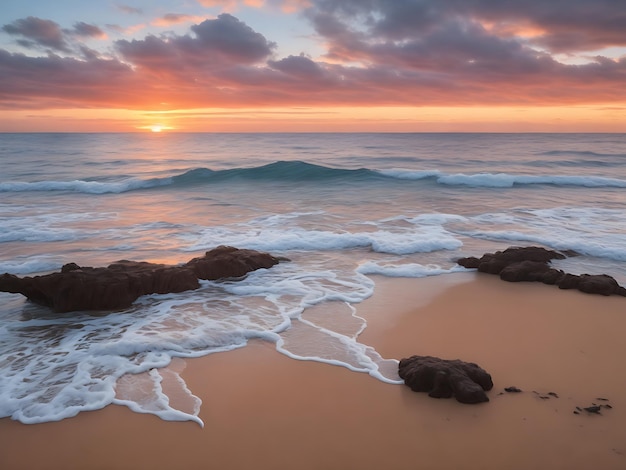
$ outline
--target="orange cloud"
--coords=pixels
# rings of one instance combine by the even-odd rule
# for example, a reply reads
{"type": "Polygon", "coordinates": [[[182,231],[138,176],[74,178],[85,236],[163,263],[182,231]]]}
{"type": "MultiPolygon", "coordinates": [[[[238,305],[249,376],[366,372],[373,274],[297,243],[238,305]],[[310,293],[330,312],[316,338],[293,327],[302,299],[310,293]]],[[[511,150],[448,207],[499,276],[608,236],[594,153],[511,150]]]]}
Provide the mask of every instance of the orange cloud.
{"type": "Polygon", "coordinates": [[[237,10],[244,6],[255,8],[273,7],[281,10],[286,13],[292,13],[303,10],[311,5],[310,0],[197,0],[201,5],[208,8],[215,7],[222,7],[223,10],[232,12],[237,10]]]}
{"type": "Polygon", "coordinates": [[[241,0],[197,0],[201,5],[208,8],[217,7],[222,7],[222,9],[229,11],[234,11],[238,9],[241,0]]]}
{"type": "Polygon", "coordinates": [[[174,24],[191,23],[199,23],[205,20],[207,18],[204,16],[191,15],[183,14],[169,13],[152,21],[151,24],[155,26],[166,27],[174,24]]]}

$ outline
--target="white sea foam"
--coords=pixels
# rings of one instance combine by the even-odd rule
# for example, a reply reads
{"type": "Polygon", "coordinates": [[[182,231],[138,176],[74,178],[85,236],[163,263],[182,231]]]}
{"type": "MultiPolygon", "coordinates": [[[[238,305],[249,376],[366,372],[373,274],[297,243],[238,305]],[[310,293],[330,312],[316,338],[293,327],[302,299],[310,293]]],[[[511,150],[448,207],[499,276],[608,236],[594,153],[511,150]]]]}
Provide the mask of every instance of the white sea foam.
{"type": "Polygon", "coordinates": [[[558,250],[572,250],[580,254],[619,261],[626,261],[626,234],[623,229],[623,222],[626,218],[626,211],[614,209],[557,207],[549,209],[519,210],[508,213],[486,213],[471,218],[469,224],[462,228],[457,227],[456,232],[476,238],[517,242],[535,243],[551,247],[558,250]]]}
{"type": "Polygon", "coordinates": [[[368,261],[359,266],[358,271],[363,274],[376,274],[391,277],[397,277],[418,278],[466,271],[465,268],[458,266],[446,269],[434,264],[427,265],[423,265],[416,263],[397,264],[368,261]]]}
{"type": "Polygon", "coordinates": [[[0,273],[9,273],[17,275],[21,275],[58,270],[64,263],[61,257],[54,255],[40,255],[42,256],[26,257],[20,257],[7,261],[0,261],[0,273]]]}
{"type": "Polygon", "coordinates": [[[13,182],[0,182],[0,192],[44,192],[53,191],[76,192],[90,194],[122,193],[139,189],[144,189],[172,184],[171,178],[142,180],[137,178],[129,178],[122,181],[114,182],[87,181],[81,180],[65,181],[13,182]]]}
{"type": "Polygon", "coordinates": [[[351,332],[334,331],[310,318],[300,318],[307,307],[330,301],[339,301],[350,305],[371,296],[374,285],[370,279],[358,273],[316,268],[316,263],[305,266],[293,262],[281,264],[269,270],[254,271],[244,280],[215,282],[203,281],[201,289],[181,294],[143,296],[129,311],[99,316],[82,315],[37,318],[25,321],[18,316],[3,323],[0,329],[0,373],[4,379],[0,386],[0,416],[8,416],[26,423],[35,423],[71,417],[81,411],[101,408],[111,403],[125,405],[138,412],[155,414],[166,420],[191,420],[203,425],[199,415],[200,402],[176,374],[171,378],[192,404],[190,409],[183,410],[173,407],[163,386],[163,375],[157,369],[167,366],[174,357],[194,357],[244,346],[249,339],[256,338],[275,343],[278,351],[294,358],[340,365],[390,383],[399,383],[396,360],[383,358],[371,347],[359,343],[358,336],[365,324],[351,332]],[[304,329],[311,341],[293,341],[304,329]]]}
{"type": "Polygon", "coordinates": [[[161,372],[157,369],[150,369],[147,373],[139,374],[126,374],[118,379],[116,383],[116,397],[112,403],[126,406],[135,412],[153,414],[165,420],[172,421],[194,421],[204,428],[204,423],[198,416],[202,401],[189,390],[180,375],[167,369],[161,372]],[[193,403],[192,410],[184,411],[170,407],[170,396],[164,392],[162,384],[164,379],[163,374],[171,375],[174,381],[178,383],[179,387],[189,398],[193,403]]]}
{"type": "Polygon", "coordinates": [[[503,173],[449,174],[438,170],[428,171],[418,171],[402,169],[377,170],[383,175],[399,179],[414,180],[420,180],[434,178],[438,183],[447,185],[495,188],[508,188],[518,185],[538,185],[577,186],[593,188],[609,187],[626,188],[626,180],[621,179],[597,176],[553,175],[528,175],[503,173]]]}
{"type": "Polygon", "coordinates": [[[421,225],[416,227],[404,228],[398,227],[393,229],[362,232],[309,230],[299,227],[278,229],[268,228],[235,230],[223,227],[211,227],[203,229],[198,235],[194,234],[194,243],[187,248],[190,251],[196,251],[215,246],[225,239],[236,246],[265,251],[305,250],[310,251],[344,250],[354,248],[369,248],[378,253],[397,254],[423,253],[441,250],[452,250],[461,247],[463,243],[440,226],[434,225],[421,225]]]}
{"type": "Polygon", "coordinates": [[[594,188],[609,187],[626,188],[626,180],[611,178],[592,176],[547,175],[543,176],[529,175],[491,174],[485,173],[471,175],[459,174],[447,175],[439,177],[438,181],[443,184],[454,185],[464,185],[478,187],[486,187],[501,188],[512,187],[516,185],[548,184],[562,186],[578,186],[594,188]]]}
{"type": "Polygon", "coordinates": [[[387,169],[377,170],[377,172],[383,175],[399,179],[414,180],[418,180],[430,178],[437,178],[443,175],[442,171],[436,170],[417,170],[401,169],[387,169]]]}
{"type": "MultiPolygon", "coordinates": [[[[0,216],[0,224],[3,228],[0,232],[0,243],[5,242],[23,241],[30,242],[48,242],[71,241],[95,235],[102,236],[102,231],[98,230],[80,229],[76,227],[77,224],[90,223],[115,219],[116,215],[111,213],[96,213],[90,212],[84,213],[51,211],[46,213],[26,214],[17,217],[13,214],[6,216],[0,216]]],[[[32,208],[23,208],[22,210],[32,211],[32,208]]],[[[42,210],[39,207],[38,212],[42,210]]]]}

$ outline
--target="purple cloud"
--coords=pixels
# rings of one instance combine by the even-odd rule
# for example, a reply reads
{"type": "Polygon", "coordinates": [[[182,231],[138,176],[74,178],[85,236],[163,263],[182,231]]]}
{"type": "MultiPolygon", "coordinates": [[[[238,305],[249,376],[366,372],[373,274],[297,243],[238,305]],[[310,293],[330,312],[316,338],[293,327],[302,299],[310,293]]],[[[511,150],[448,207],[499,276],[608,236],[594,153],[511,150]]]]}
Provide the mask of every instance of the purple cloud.
{"type": "Polygon", "coordinates": [[[217,51],[227,56],[252,62],[263,59],[271,54],[277,44],[267,41],[263,35],[255,31],[247,25],[230,14],[222,14],[213,20],[207,20],[197,25],[190,27],[204,47],[217,51]]]}
{"type": "Polygon", "coordinates": [[[87,37],[102,38],[106,37],[106,33],[102,29],[95,25],[84,23],[86,22],[78,22],[74,24],[73,30],[72,28],[69,32],[82,37],[87,37]]]}
{"type": "Polygon", "coordinates": [[[2,30],[9,34],[23,37],[18,41],[22,45],[30,48],[40,46],[66,52],[69,51],[69,47],[65,39],[63,31],[58,24],[50,20],[46,20],[31,16],[26,18],[15,20],[14,22],[3,26],[2,30]]]}
{"type": "Polygon", "coordinates": [[[473,24],[490,27],[494,34],[517,38],[521,41],[548,49],[553,52],[574,52],[589,51],[611,46],[626,46],[626,9],[620,0],[527,0],[523,2],[514,0],[354,0],[314,0],[307,14],[323,37],[332,38],[338,36],[337,20],[343,24],[343,30],[350,30],[355,33],[354,25],[360,25],[359,31],[374,39],[401,40],[421,37],[429,34],[442,23],[456,22],[459,26],[473,24]],[[331,25],[335,33],[329,34],[329,19],[335,22],[331,25]],[[525,35],[530,29],[535,31],[530,38],[525,35]]]}
{"type": "Polygon", "coordinates": [[[219,68],[221,64],[252,64],[266,59],[272,54],[275,44],[268,41],[264,36],[229,14],[222,14],[215,18],[190,27],[194,35],[162,37],[151,35],[142,40],[120,40],[115,42],[115,47],[125,59],[148,68],[155,68],[175,74],[197,68],[202,69],[219,68]]]}

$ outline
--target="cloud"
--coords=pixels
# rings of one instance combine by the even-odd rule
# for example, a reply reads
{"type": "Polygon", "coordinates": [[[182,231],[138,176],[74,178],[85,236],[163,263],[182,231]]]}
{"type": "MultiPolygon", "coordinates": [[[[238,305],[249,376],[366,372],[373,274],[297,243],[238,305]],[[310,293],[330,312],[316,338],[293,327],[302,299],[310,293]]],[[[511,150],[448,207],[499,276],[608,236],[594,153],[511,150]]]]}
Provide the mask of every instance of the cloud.
{"type": "Polygon", "coordinates": [[[306,15],[319,27],[318,32],[324,37],[332,39],[324,30],[330,17],[339,22],[354,33],[359,31],[376,40],[384,39],[394,41],[417,39],[429,35],[442,24],[456,23],[460,27],[473,25],[481,27],[495,36],[512,39],[544,48],[551,52],[576,52],[591,51],[611,46],[626,46],[626,8],[617,0],[527,0],[523,2],[483,0],[396,0],[392,1],[376,0],[314,0],[306,15]],[[530,39],[523,33],[533,29],[530,39]]]}
{"type": "Polygon", "coordinates": [[[83,46],[74,42],[74,37],[106,39],[107,36],[105,32],[97,26],[83,22],[76,22],[72,29],[62,29],[60,25],[53,21],[30,16],[26,18],[16,20],[12,23],[3,26],[2,30],[12,35],[20,37],[17,42],[24,47],[31,49],[44,48],[59,52],[71,53],[74,48],[80,50],[83,46]]]}
{"type": "Polygon", "coordinates": [[[152,21],[152,25],[166,27],[171,25],[184,23],[195,22],[200,22],[204,20],[204,17],[200,17],[195,15],[180,14],[174,13],[169,13],[152,21]]]}
{"type": "Polygon", "coordinates": [[[143,9],[129,6],[127,5],[123,5],[119,4],[115,6],[121,11],[125,13],[132,14],[140,15],[143,14],[143,9]]]}
{"type": "Polygon", "coordinates": [[[127,90],[135,88],[136,79],[130,67],[115,60],[104,60],[93,57],[89,60],[82,60],[71,58],[65,58],[50,54],[46,57],[31,57],[21,54],[12,54],[0,49],[0,68],[6,73],[0,74],[0,102],[5,107],[14,107],[40,109],[55,107],[67,107],[69,103],[76,107],[87,107],[96,105],[105,106],[109,103],[122,104],[126,99],[132,106],[134,90],[129,94],[127,90]],[[126,87],[118,86],[124,82],[126,87]]]}
{"type": "Polygon", "coordinates": [[[31,16],[26,18],[15,20],[14,22],[3,26],[2,30],[9,34],[16,36],[20,36],[25,39],[17,40],[21,45],[29,48],[33,48],[39,46],[65,52],[69,51],[69,47],[65,39],[63,31],[58,24],[50,20],[46,20],[31,16]]]}
{"type": "Polygon", "coordinates": [[[211,67],[218,69],[224,64],[252,64],[268,58],[272,54],[275,44],[269,41],[261,34],[256,32],[244,23],[229,14],[221,14],[215,19],[206,20],[190,27],[194,35],[159,37],[151,35],[142,40],[120,40],[115,43],[116,48],[125,60],[153,71],[175,75],[195,69],[206,74],[211,67]]]}
{"type": "Polygon", "coordinates": [[[105,39],[107,36],[105,32],[102,29],[95,25],[84,23],[86,22],[78,22],[74,24],[73,29],[69,31],[69,32],[82,37],[91,37],[101,39],[105,39]]]}
{"type": "Polygon", "coordinates": [[[244,2],[241,0],[198,0],[198,3],[203,6],[208,8],[219,7],[226,11],[234,11],[238,9],[240,4],[244,2]]]}
{"type": "Polygon", "coordinates": [[[312,77],[319,77],[325,74],[324,70],[320,65],[304,55],[296,56],[291,55],[286,58],[276,61],[268,61],[269,65],[273,68],[289,75],[297,77],[302,77],[309,79],[312,77]]]}
{"type": "Polygon", "coordinates": [[[198,0],[198,3],[207,8],[221,7],[223,11],[237,11],[243,7],[262,8],[273,8],[281,10],[286,13],[294,13],[305,9],[310,6],[310,0],[198,0]]]}
{"type": "MultiPolygon", "coordinates": [[[[114,41],[107,59],[90,48],[74,46],[76,57],[63,57],[50,53],[40,58],[0,51],[0,106],[6,109],[60,107],[118,107],[128,109],[172,110],[217,107],[308,106],[545,105],[600,104],[626,103],[626,56],[619,61],[600,56],[590,57],[587,64],[572,65],[558,62],[549,49],[536,45],[558,29],[550,29],[548,7],[532,0],[524,7],[516,1],[509,11],[487,10],[488,0],[395,1],[371,0],[315,0],[305,12],[327,49],[327,56],[315,59],[304,54],[276,57],[276,45],[235,16],[226,14],[190,25],[186,33],[151,34],[139,39],[114,41]]],[[[6,26],[15,27],[23,39],[37,37],[17,21],[6,26]]],[[[60,33],[68,48],[70,35],[51,22],[60,33]]],[[[185,15],[163,16],[173,22],[184,19],[185,15]]],[[[571,4],[574,9],[582,3],[577,0],[571,4]]],[[[587,31],[599,29],[587,25],[587,31]]],[[[574,14],[567,24],[574,24],[574,14]]]]}
{"type": "Polygon", "coordinates": [[[190,27],[204,47],[216,50],[227,56],[234,57],[252,62],[263,58],[271,54],[277,44],[267,41],[263,35],[257,32],[233,16],[228,14],[220,14],[216,20],[207,20],[197,25],[190,27]]]}
{"type": "Polygon", "coordinates": [[[626,45],[626,9],[620,0],[564,0],[548,1],[530,0],[522,2],[491,2],[487,0],[471,0],[464,2],[456,0],[456,4],[460,6],[460,14],[466,13],[500,24],[525,22],[544,32],[533,38],[532,43],[544,47],[553,52],[569,52],[590,51],[617,45],[626,45]]]}

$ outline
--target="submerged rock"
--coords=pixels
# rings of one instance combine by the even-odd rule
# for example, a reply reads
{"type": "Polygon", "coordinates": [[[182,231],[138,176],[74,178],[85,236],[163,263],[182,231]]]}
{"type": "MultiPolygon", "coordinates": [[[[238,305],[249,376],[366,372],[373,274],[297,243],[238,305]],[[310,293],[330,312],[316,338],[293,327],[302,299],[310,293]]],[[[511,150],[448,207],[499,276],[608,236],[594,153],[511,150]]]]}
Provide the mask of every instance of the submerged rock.
{"type": "Polygon", "coordinates": [[[493,383],[490,374],[476,364],[464,362],[460,360],[446,360],[431,356],[413,356],[402,359],[399,364],[399,375],[414,392],[426,392],[430,397],[439,398],[449,398],[454,396],[461,403],[473,404],[490,401],[485,392],[493,388],[493,383]]]}
{"type": "Polygon", "coordinates": [[[184,265],[177,266],[122,260],[105,267],[81,267],[74,263],[67,264],[62,267],[61,272],[40,276],[20,278],[7,273],[0,276],[0,291],[22,294],[35,303],[47,306],[60,313],[81,310],[109,310],[127,308],[140,296],[148,294],[176,293],[199,288],[199,279],[211,280],[241,277],[252,271],[262,268],[269,268],[278,263],[278,259],[267,253],[225,246],[221,246],[207,252],[203,257],[194,258],[184,265]]]}
{"type": "Polygon", "coordinates": [[[606,274],[594,275],[587,274],[577,275],[567,273],[553,268],[550,264],[552,259],[562,259],[567,258],[565,254],[540,247],[512,247],[502,251],[484,254],[481,258],[472,257],[462,258],[457,261],[459,265],[472,269],[476,269],[481,272],[499,275],[501,279],[510,282],[541,282],[545,284],[556,285],[562,289],[576,289],[582,292],[593,294],[626,296],[626,288],[620,286],[614,278],[606,274]]]}

